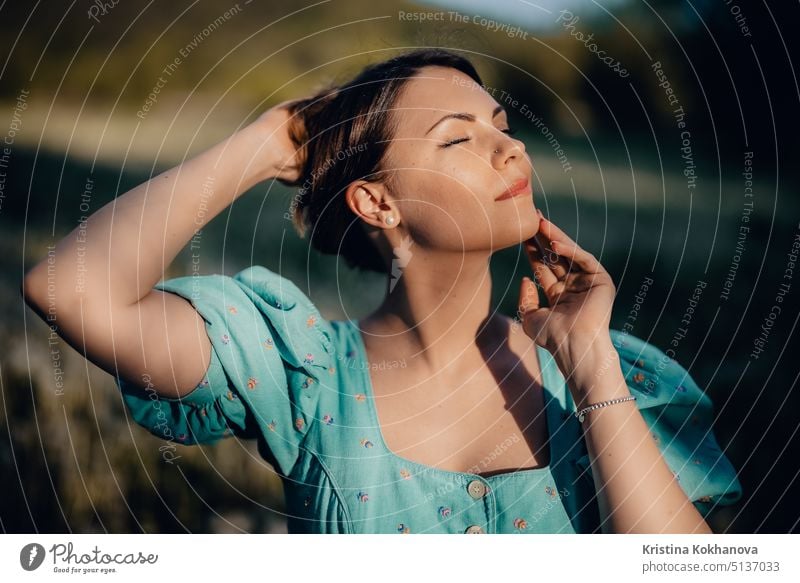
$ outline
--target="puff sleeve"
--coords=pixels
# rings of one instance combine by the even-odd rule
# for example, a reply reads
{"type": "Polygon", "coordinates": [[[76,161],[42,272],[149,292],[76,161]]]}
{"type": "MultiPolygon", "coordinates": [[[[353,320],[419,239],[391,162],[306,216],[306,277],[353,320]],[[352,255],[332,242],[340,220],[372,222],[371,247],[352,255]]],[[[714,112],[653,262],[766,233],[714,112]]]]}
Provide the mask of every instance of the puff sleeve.
{"type": "Polygon", "coordinates": [[[183,398],[163,398],[117,378],[124,401],[134,420],[153,434],[185,445],[212,443],[231,435],[246,438],[261,438],[260,446],[267,446],[262,454],[282,471],[288,472],[298,457],[303,439],[315,418],[319,391],[332,382],[332,330],[306,295],[289,280],[261,266],[253,266],[232,276],[218,275],[186,276],[168,280],[155,285],[156,289],[177,294],[189,300],[202,317],[212,346],[210,363],[203,381],[183,398]]]}
{"type": "MultiPolygon", "coordinates": [[[[733,504],[741,498],[742,490],[736,471],[717,443],[712,426],[714,417],[712,400],[698,386],[684,367],[655,346],[625,332],[611,329],[611,338],[620,358],[620,364],[631,394],[637,396],[636,403],[662,455],[686,494],[704,517],[716,506],[733,504]]],[[[584,468],[589,467],[588,453],[576,461],[584,468]]]]}

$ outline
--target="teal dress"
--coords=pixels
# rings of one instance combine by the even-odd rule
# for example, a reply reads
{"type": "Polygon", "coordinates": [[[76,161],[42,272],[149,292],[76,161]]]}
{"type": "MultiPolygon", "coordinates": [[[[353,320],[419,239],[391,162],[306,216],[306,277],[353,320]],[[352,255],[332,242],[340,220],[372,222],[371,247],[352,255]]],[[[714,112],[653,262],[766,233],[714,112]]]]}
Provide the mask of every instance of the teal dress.
{"type": "MultiPolygon", "coordinates": [[[[276,468],[284,484],[289,533],[591,533],[601,529],[588,455],[569,390],[549,351],[537,347],[542,368],[551,463],[544,467],[485,476],[439,469],[411,461],[389,450],[381,435],[360,331],[354,320],[326,321],[306,295],[287,279],[263,267],[255,265],[231,277],[222,275],[186,276],[159,283],[155,288],[186,297],[203,317],[213,350],[206,376],[192,392],[180,399],[159,398],[125,381],[116,379],[132,418],[155,435],[182,445],[210,444],[227,437],[256,439],[260,454],[276,468]]],[[[629,388],[663,455],[684,491],[704,515],[716,506],[731,504],[741,498],[741,487],[734,469],[719,447],[712,431],[713,404],[683,368],[654,346],[621,331],[610,330],[629,388]]],[[[499,455],[511,443],[500,443],[491,455],[499,455]]]]}

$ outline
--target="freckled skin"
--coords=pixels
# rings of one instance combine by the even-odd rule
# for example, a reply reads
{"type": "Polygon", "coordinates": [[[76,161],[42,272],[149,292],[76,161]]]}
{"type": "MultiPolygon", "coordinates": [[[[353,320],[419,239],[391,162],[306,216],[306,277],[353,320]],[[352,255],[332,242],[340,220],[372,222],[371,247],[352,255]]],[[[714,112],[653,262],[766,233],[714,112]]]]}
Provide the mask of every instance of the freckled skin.
{"type": "Polygon", "coordinates": [[[490,311],[489,259],[495,251],[520,244],[536,234],[540,223],[531,192],[504,201],[494,200],[521,177],[532,183],[531,161],[522,142],[509,135],[506,112],[496,112],[499,103],[468,76],[455,69],[433,66],[423,68],[406,83],[394,104],[395,128],[384,166],[395,173],[392,184],[354,182],[348,189],[348,202],[353,212],[374,229],[369,234],[388,256],[409,237],[410,260],[402,269],[402,277],[377,311],[360,321],[370,361],[404,357],[409,365],[401,371],[371,372],[373,388],[380,396],[379,413],[388,447],[414,460],[452,470],[476,467],[499,442],[512,435],[517,438],[502,456],[480,469],[486,471],[548,464],[547,439],[539,366],[532,340],[523,334],[511,334],[511,320],[490,311]],[[450,118],[437,124],[443,116],[456,113],[472,114],[475,120],[450,118]],[[381,221],[389,213],[397,220],[390,229],[381,221]],[[448,147],[442,144],[465,139],[448,147]],[[474,427],[488,428],[476,434],[474,427]]]}
{"type": "Polygon", "coordinates": [[[532,167],[524,143],[501,131],[509,128],[505,111],[491,118],[498,102],[465,74],[450,68],[433,66],[423,68],[418,75],[409,81],[395,104],[398,129],[387,152],[388,168],[398,169],[395,189],[390,193],[405,227],[416,245],[436,251],[494,251],[515,245],[535,234],[539,223],[530,194],[500,202],[494,199],[517,179],[526,177],[531,185],[532,167]],[[449,119],[437,125],[430,133],[425,133],[440,117],[455,112],[474,113],[476,121],[449,119]],[[445,148],[438,147],[448,141],[467,137],[471,139],[445,148]]]}

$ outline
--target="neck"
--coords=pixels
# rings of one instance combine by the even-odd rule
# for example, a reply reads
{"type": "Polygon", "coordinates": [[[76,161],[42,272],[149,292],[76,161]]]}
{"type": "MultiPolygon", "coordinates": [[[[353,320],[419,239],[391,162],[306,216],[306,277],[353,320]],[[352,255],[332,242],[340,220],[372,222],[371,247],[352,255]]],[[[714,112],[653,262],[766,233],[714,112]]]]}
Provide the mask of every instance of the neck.
{"type": "Polygon", "coordinates": [[[498,318],[491,315],[491,276],[489,266],[489,255],[485,252],[471,253],[416,256],[386,287],[393,287],[377,310],[359,323],[367,343],[376,354],[407,357],[416,364],[437,372],[472,358],[478,350],[476,343],[479,337],[489,335],[497,330],[498,318]]]}

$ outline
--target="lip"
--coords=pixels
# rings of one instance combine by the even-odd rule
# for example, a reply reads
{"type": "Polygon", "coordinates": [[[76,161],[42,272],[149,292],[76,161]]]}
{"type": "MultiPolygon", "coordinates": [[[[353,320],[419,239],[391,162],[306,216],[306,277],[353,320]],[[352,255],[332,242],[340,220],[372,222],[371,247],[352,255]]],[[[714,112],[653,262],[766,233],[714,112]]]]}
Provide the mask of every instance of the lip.
{"type": "Polygon", "coordinates": [[[532,194],[531,190],[529,187],[529,182],[527,178],[521,178],[512,183],[510,187],[495,199],[497,201],[503,200],[526,194],[532,194]]]}

